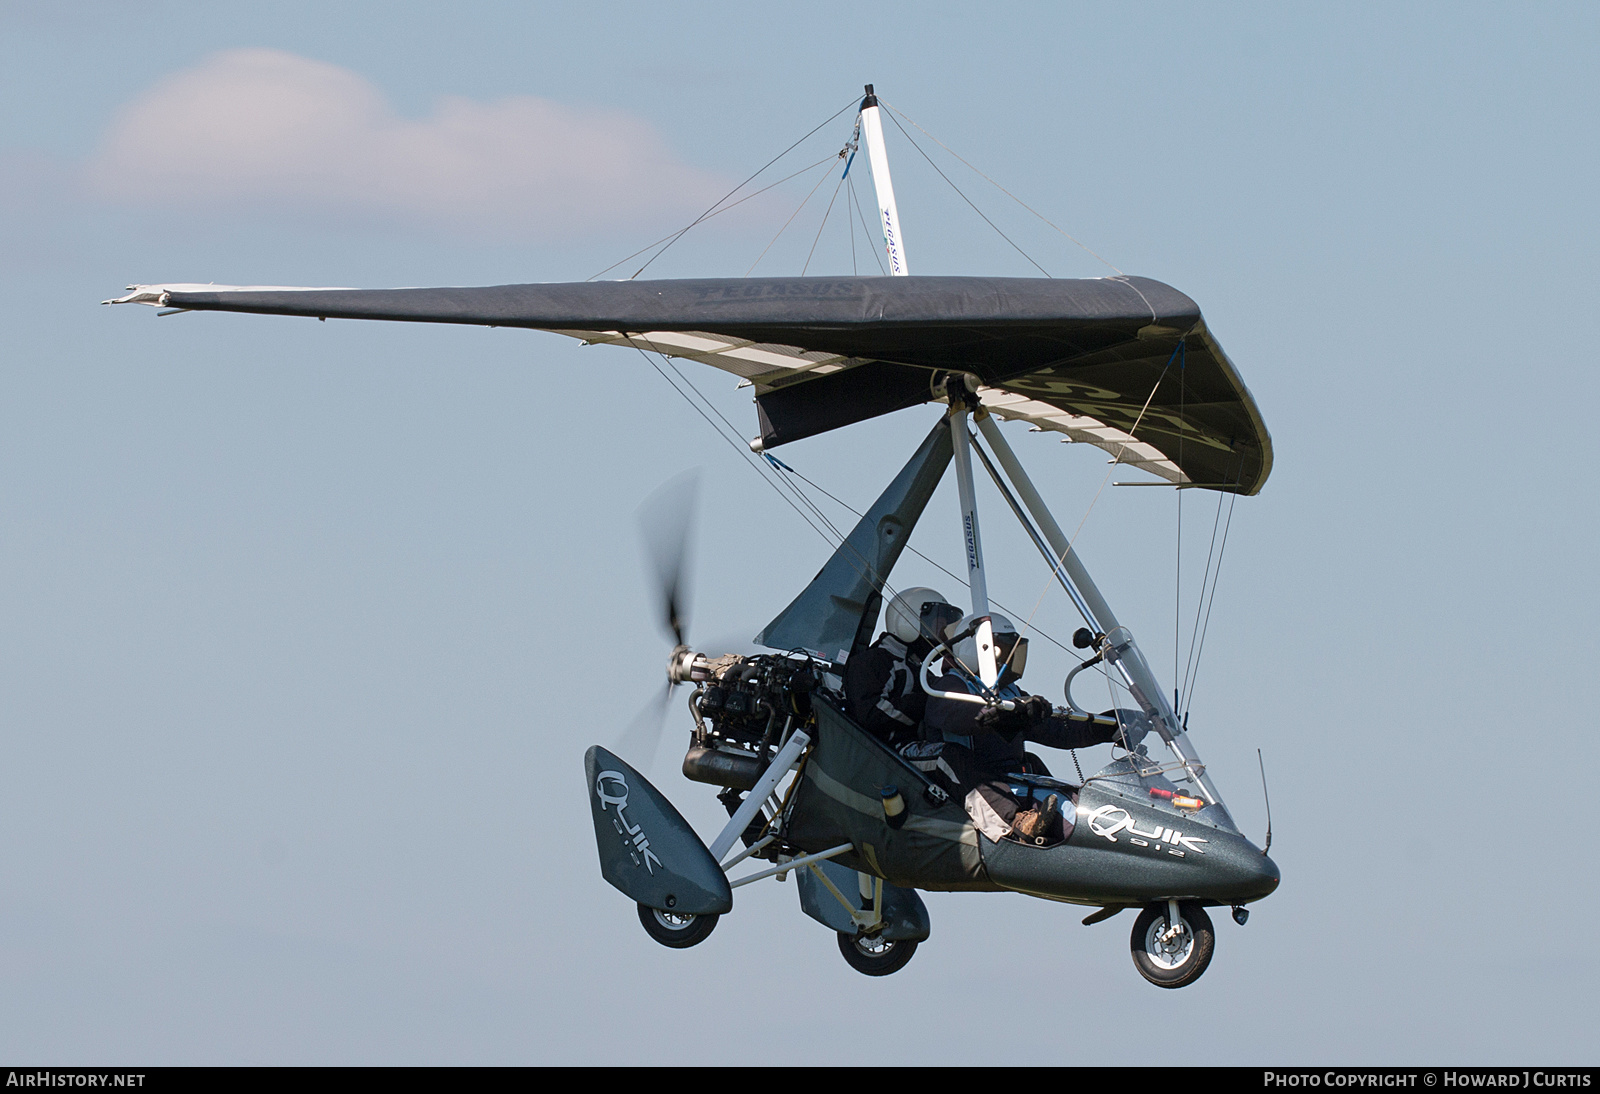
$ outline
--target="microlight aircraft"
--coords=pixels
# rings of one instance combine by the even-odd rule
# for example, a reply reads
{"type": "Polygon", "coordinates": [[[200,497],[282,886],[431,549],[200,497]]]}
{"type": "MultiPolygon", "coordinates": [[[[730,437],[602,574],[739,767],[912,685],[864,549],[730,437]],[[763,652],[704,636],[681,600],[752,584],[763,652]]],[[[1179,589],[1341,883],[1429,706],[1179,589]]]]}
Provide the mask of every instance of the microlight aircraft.
{"type": "Polygon", "coordinates": [[[1276,865],[1237,828],[1185,728],[1127,627],[1112,610],[996,423],[1015,420],[1098,448],[1177,487],[1255,495],[1272,469],[1271,440],[1254,401],[1190,297],[1161,282],[1129,275],[1083,280],[909,275],[876,100],[869,84],[855,132],[869,153],[888,276],[658,280],[379,290],[138,284],[114,301],[178,310],[524,327],[696,361],[736,374],[753,388],[760,434],[749,444],[756,452],[929,403],[942,407],[924,440],[811,581],[756,637],[769,654],[709,656],[684,642],[678,572],[664,574],[664,609],[677,643],[668,661],[668,687],[690,684],[693,727],[682,773],[718,788],[730,820],[708,844],[637,768],[599,744],[587,750],[584,766],[603,878],[636,903],[643,928],[660,944],[683,949],[704,942],[743,884],[795,875],[803,911],[836,933],[844,959],[868,976],[898,972],[930,933],[929,913],[917,890],[1013,892],[1094,908],[1085,925],[1137,909],[1129,946],[1138,972],[1158,987],[1183,987],[1205,972],[1215,944],[1207,907],[1230,907],[1237,923],[1280,882],[1276,865]],[[1087,654],[1063,682],[1064,709],[1088,718],[1073,700],[1073,677],[1095,668],[1135,704],[1097,717],[1117,723],[1112,762],[1076,783],[1022,770],[1007,776],[1018,804],[1059,802],[1060,823],[1049,835],[1023,839],[982,822],[957,786],[926,771],[851,720],[841,689],[846,664],[870,645],[895,565],[941,478],[954,464],[977,664],[958,663],[948,634],[922,664],[921,687],[947,698],[1009,708],[995,691],[1003,666],[997,658],[974,486],[974,454],[1084,621],[1073,642],[1087,654]],[[940,692],[929,678],[937,660],[970,679],[969,693],[940,692]],[[1165,382],[1180,361],[1184,383],[1165,382]]]}

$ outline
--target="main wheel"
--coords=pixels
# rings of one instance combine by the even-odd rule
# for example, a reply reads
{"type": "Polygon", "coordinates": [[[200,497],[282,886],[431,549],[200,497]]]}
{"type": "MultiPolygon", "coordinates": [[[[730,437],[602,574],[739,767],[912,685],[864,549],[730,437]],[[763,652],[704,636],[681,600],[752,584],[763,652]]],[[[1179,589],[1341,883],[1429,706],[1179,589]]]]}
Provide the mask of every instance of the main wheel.
{"type": "Polygon", "coordinates": [[[1134,964],[1141,975],[1151,983],[1164,988],[1180,988],[1199,978],[1207,968],[1214,951],[1214,931],[1209,917],[1200,905],[1188,902],[1179,905],[1178,931],[1169,931],[1168,905],[1164,902],[1146,907],[1133,926],[1130,943],[1134,964]]]}
{"type": "Polygon", "coordinates": [[[705,940],[715,928],[719,916],[715,914],[703,915],[684,914],[652,908],[640,903],[638,909],[639,918],[646,932],[658,943],[671,948],[686,948],[694,946],[705,940]]]}
{"type": "Polygon", "coordinates": [[[898,971],[910,961],[918,947],[915,940],[890,940],[877,936],[856,935],[843,932],[838,932],[839,948],[846,961],[857,971],[870,976],[886,976],[898,971]]]}

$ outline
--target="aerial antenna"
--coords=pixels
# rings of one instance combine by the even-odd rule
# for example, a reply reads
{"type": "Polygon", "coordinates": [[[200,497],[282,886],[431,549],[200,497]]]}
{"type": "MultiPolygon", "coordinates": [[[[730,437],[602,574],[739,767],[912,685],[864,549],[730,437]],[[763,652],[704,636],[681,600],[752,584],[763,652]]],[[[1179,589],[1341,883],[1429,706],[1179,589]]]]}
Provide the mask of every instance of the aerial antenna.
{"type": "Polygon", "coordinates": [[[879,105],[872,84],[866,84],[860,111],[863,136],[866,140],[870,165],[879,207],[879,225],[883,232],[890,276],[907,276],[909,272],[883,137],[879,105]]]}
{"type": "Polygon", "coordinates": [[[1264,857],[1270,850],[1272,839],[1272,833],[1270,811],[1270,799],[1267,794],[1267,786],[1264,771],[1264,763],[1261,756],[1261,751],[1258,747],[1258,766],[1260,766],[1263,785],[1263,792],[1267,813],[1267,828],[1263,853],[1264,857]]]}

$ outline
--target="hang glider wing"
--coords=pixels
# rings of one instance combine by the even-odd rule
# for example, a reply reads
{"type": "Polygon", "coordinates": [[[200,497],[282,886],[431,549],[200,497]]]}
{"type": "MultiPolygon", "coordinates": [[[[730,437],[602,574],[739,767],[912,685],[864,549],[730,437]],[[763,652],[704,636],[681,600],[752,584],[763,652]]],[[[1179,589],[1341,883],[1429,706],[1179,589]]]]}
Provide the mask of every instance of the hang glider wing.
{"type": "Polygon", "coordinates": [[[958,277],[711,279],[373,290],[181,285],[131,286],[128,295],[107,303],[142,303],[174,309],[532,328],[699,361],[738,375],[754,387],[764,447],[772,447],[935,399],[947,375],[968,372],[979,378],[979,397],[995,414],[1101,447],[1116,460],[1174,482],[1245,494],[1257,493],[1271,470],[1271,440],[1255,403],[1190,298],[1161,282],[1133,277],[1082,280],[958,277]]]}

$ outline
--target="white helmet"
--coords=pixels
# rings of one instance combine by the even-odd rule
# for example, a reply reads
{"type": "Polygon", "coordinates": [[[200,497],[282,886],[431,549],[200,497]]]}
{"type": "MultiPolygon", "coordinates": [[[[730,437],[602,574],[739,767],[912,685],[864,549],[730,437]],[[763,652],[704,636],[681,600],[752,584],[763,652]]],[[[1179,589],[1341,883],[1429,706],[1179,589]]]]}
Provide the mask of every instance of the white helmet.
{"type": "MultiPolygon", "coordinates": [[[[1028,640],[1020,636],[1012,622],[1003,615],[991,613],[989,617],[996,646],[995,655],[996,665],[1003,669],[1009,669],[1008,680],[1021,678],[1026,665],[1028,640]]],[[[951,651],[962,667],[977,676],[980,662],[976,634],[976,625],[980,617],[968,614],[945,629],[945,641],[955,640],[951,651]]]]}
{"type": "Polygon", "coordinates": [[[952,608],[940,593],[931,588],[917,587],[900,592],[890,601],[885,614],[885,629],[901,641],[909,645],[922,638],[937,642],[944,625],[959,612],[952,608]],[[940,606],[950,610],[946,612],[938,611],[940,606]]]}

